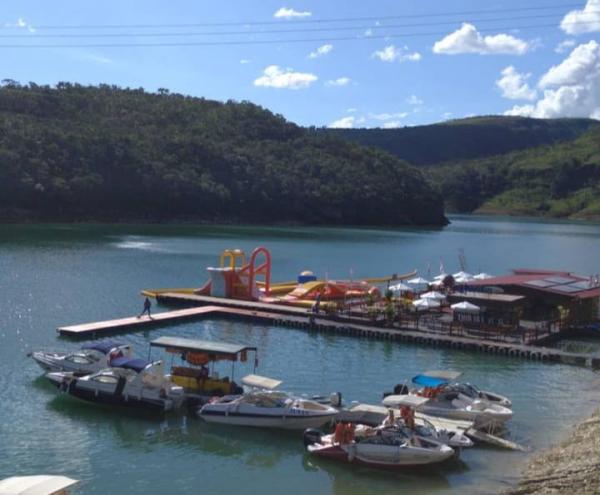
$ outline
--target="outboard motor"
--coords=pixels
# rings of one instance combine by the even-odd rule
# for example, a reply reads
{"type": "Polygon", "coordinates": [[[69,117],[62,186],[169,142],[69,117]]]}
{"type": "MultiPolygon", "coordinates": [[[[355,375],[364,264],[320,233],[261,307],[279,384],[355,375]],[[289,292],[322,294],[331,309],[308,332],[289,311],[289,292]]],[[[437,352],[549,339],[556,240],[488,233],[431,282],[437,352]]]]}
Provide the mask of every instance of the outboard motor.
{"type": "Polygon", "coordinates": [[[341,407],[342,403],[342,394],[339,392],[334,392],[330,394],[329,398],[330,404],[331,406],[336,408],[341,407]]]}
{"type": "Polygon", "coordinates": [[[309,428],[304,431],[303,436],[303,443],[305,448],[316,443],[320,443],[323,433],[317,429],[309,428]]]}
{"type": "Polygon", "coordinates": [[[397,384],[394,388],[393,390],[395,395],[405,395],[409,394],[409,389],[407,385],[405,384],[397,384]]]}

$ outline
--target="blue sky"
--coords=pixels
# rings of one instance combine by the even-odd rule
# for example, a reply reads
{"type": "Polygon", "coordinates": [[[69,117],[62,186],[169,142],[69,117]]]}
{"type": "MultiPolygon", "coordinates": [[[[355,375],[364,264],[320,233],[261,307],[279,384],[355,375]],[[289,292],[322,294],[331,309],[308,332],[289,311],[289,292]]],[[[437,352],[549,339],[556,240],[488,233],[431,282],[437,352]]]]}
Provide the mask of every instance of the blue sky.
{"type": "Polygon", "coordinates": [[[483,2],[467,0],[438,2],[409,0],[353,1],[201,1],[106,1],[100,2],[23,0],[5,3],[1,17],[2,77],[45,85],[65,81],[93,84],[104,83],[143,88],[152,91],[162,87],[177,92],[219,100],[250,100],[303,125],[357,127],[416,125],[472,115],[507,113],[540,117],[589,116],[600,119],[600,45],[595,41],[600,30],[600,0],[572,2],[552,0],[483,2]],[[85,46],[81,45],[137,43],[242,42],[199,46],[85,46]],[[209,31],[229,34],[165,36],[174,33],[203,33],[209,31]],[[225,23],[224,25],[172,27],[166,25],[225,23]],[[6,45],[35,44],[35,48],[6,47],[6,45]],[[273,40],[268,44],[252,44],[248,41],[273,40]],[[284,39],[298,39],[302,42],[286,43],[284,39]],[[105,35],[123,34],[122,39],[105,35]],[[264,29],[282,32],[265,34],[264,29]],[[353,22],[339,19],[362,18],[353,22]]]}

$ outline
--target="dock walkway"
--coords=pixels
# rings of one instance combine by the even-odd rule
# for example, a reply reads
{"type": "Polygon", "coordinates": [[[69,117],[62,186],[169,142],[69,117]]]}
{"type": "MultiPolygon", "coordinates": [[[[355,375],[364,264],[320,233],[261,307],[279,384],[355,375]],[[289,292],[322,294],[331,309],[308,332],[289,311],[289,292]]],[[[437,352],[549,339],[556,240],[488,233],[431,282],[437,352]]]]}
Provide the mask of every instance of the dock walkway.
{"type": "Polygon", "coordinates": [[[462,336],[442,334],[404,328],[384,328],[333,320],[318,316],[308,314],[305,309],[284,307],[287,313],[291,309],[294,314],[283,314],[276,311],[283,306],[272,306],[268,304],[253,304],[249,302],[245,308],[218,305],[208,305],[154,314],[152,318],[144,317],[140,318],[132,317],[57,328],[60,335],[94,338],[113,333],[137,329],[160,324],[175,323],[184,320],[219,317],[241,319],[253,322],[279,326],[305,329],[311,331],[375,339],[444,347],[537,360],[563,363],[600,369],[600,358],[585,354],[566,352],[558,349],[473,338],[462,336]],[[265,311],[261,309],[266,307],[271,311],[265,311]]]}

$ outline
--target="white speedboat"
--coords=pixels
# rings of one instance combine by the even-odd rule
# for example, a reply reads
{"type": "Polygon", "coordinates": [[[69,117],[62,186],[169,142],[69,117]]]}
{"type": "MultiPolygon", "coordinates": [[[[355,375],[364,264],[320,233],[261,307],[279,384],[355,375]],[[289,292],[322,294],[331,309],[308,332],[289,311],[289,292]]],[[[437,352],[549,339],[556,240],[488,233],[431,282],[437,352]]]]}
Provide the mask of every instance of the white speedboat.
{"type": "MultiPolygon", "coordinates": [[[[416,408],[417,411],[432,416],[437,416],[455,419],[473,421],[476,427],[481,428],[500,426],[512,418],[513,414],[511,410],[505,407],[480,400],[472,400],[465,397],[461,397],[459,393],[451,391],[442,391],[431,397],[416,408]]],[[[384,398],[383,404],[389,407],[398,407],[404,403],[407,395],[390,395],[384,398]]]]}
{"type": "Polygon", "coordinates": [[[304,443],[308,452],[313,455],[336,460],[352,464],[361,464],[373,467],[391,469],[402,469],[439,463],[451,458],[454,454],[454,450],[449,446],[432,439],[423,437],[405,428],[394,426],[379,428],[370,428],[363,425],[358,425],[353,435],[348,438],[337,441],[336,434],[324,435],[316,430],[307,430],[304,434],[304,443]]]}
{"type": "Polygon", "coordinates": [[[118,358],[112,361],[112,367],[84,376],[78,376],[72,372],[51,372],[46,375],[49,380],[61,390],[75,397],[88,401],[113,405],[118,405],[153,410],[166,411],[178,408],[182,405],[184,398],[184,391],[182,387],[174,384],[170,381],[170,376],[164,374],[164,366],[162,361],[148,362],[141,359],[118,358]]]}
{"type": "Polygon", "coordinates": [[[104,340],[85,344],[80,350],[69,353],[58,353],[37,351],[30,354],[31,356],[41,368],[47,371],[66,371],[81,374],[90,374],[111,366],[111,360],[123,357],[131,358],[132,354],[132,349],[130,345],[112,341],[104,340]]]}
{"type": "Polygon", "coordinates": [[[512,401],[508,398],[499,394],[482,390],[472,384],[463,382],[461,383],[457,382],[446,385],[447,390],[455,391],[462,395],[470,398],[474,400],[484,400],[492,404],[496,404],[505,407],[510,408],[512,405],[512,401]]]}
{"type": "Polygon", "coordinates": [[[232,396],[225,396],[202,406],[198,411],[198,415],[207,422],[243,426],[290,429],[296,429],[317,428],[329,422],[334,418],[338,411],[332,407],[308,399],[298,398],[281,391],[253,391],[242,395],[232,396]]]}

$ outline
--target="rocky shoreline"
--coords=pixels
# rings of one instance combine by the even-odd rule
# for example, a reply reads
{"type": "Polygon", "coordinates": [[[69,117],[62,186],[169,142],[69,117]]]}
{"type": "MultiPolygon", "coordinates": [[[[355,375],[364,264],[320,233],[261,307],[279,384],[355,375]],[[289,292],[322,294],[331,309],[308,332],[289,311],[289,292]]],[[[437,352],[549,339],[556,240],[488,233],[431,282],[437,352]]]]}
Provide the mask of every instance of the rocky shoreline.
{"type": "Polygon", "coordinates": [[[574,427],[568,437],[558,445],[536,456],[526,469],[520,482],[516,487],[504,493],[504,495],[547,495],[551,494],[590,495],[600,493],[600,408],[588,418],[574,427]]]}

